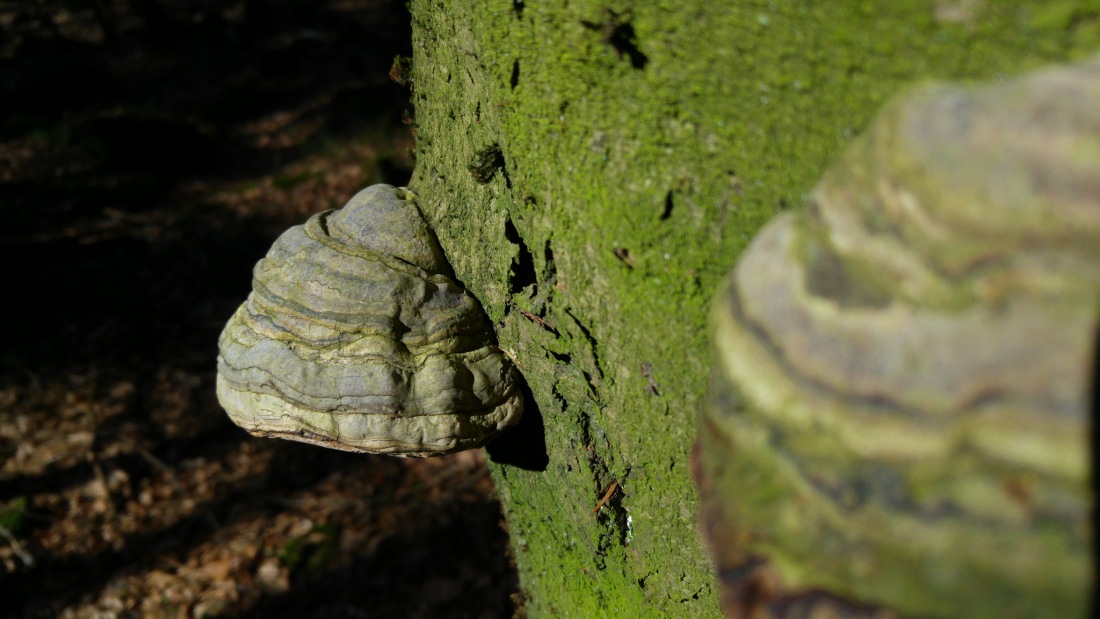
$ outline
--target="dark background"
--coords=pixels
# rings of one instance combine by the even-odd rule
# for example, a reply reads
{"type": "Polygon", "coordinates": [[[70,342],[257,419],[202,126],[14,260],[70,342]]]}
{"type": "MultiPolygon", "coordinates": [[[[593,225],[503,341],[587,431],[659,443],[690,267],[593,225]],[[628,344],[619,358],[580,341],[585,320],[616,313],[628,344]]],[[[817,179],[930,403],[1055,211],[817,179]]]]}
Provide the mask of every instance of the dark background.
{"type": "Polygon", "coordinates": [[[409,17],[403,2],[300,0],[265,1],[89,0],[62,2],[0,1],[0,295],[4,336],[0,343],[0,616],[29,617],[511,617],[523,604],[497,502],[480,451],[421,461],[351,454],[248,436],[228,422],[212,394],[217,335],[227,318],[248,293],[251,268],[279,232],[319,210],[339,206],[365,184],[407,184],[413,163],[409,88],[388,77],[395,56],[411,56],[409,17]]]}

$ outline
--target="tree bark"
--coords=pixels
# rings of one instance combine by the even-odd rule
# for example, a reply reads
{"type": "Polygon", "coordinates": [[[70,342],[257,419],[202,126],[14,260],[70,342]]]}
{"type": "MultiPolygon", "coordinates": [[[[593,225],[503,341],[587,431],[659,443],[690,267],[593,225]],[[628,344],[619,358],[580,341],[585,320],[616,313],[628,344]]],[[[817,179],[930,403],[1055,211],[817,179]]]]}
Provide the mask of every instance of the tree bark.
{"type": "Polygon", "coordinates": [[[984,79],[1082,55],[1100,45],[1100,27],[1083,2],[947,0],[824,0],[815,2],[699,1],[637,3],[437,0],[412,0],[416,171],[411,185],[462,283],[480,299],[496,327],[501,348],[514,358],[530,387],[523,427],[495,441],[488,450],[531,617],[718,617],[714,574],[695,533],[696,496],[688,464],[710,364],[708,313],[711,294],[759,227],[776,212],[799,206],[823,170],[891,95],[923,79],[984,79]]]}

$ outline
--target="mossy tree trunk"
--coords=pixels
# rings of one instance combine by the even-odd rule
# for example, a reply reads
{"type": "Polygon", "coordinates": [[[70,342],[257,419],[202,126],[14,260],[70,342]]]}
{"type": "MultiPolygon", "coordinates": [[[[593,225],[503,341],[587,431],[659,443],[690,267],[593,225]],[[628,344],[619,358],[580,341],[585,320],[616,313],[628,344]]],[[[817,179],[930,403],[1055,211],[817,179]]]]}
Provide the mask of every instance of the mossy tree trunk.
{"type": "Polygon", "coordinates": [[[461,280],[484,304],[507,354],[513,355],[532,390],[524,429],[501,439],[488,450],[527,599],[530,617],[717,617],[714,577],[695,531],[696,496],[689,469],[696,414],[705,391],[710,360],[707,320],[710,296],[757,229],[777,211],[798,206],[823,170],[889,97],[917,81],[928,79],[984,79],[1082,55],[1100,45],[1100,7],[1094,2],[946,0],[650,2],[412,0],[414,51],[413,69],[417,162],[412,186],[461,280]],[[602,509],[592,512],[613,482],[618,485],[602,509]]]}

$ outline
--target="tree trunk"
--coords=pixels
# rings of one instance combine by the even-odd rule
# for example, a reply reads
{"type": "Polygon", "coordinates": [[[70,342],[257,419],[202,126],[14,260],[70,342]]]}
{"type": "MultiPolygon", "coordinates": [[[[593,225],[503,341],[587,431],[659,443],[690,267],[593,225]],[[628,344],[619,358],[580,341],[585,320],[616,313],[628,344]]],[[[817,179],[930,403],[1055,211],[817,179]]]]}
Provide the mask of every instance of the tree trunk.
{"type": "Polygon", "coordinates": [[[460,280],[481,300],[497,329],[500,346],[514,359],[531,387],[523,426],[488,447],[522,581],[529,617],[713,617],[719,614],[711,565],[695,535],[696,496],[688,464],[709,367],[708,316],[710,296],[755,232],[774,213],[800,205],[822,171],[891,95],[923,78],[982,79],[1080,55],[1100,44],[1099,21],[1078,2],[949,0],[649,2],[412,0],[417,164],[412,185],[460,280]]]}

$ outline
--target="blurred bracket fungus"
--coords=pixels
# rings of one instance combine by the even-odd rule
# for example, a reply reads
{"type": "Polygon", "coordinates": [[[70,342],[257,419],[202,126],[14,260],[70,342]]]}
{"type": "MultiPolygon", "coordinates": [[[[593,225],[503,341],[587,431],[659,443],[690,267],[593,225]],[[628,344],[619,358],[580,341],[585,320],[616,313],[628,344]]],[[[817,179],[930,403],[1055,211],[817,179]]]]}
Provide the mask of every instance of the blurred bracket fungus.
{"type": "Polygon", "coordinates": [[[410,190],[377,184],[361,191],[341,209],[322,212],[283,233],[254,270],[253,291],[228,322],[219,340],[217,395],[232,421],[254,435],[290,439],[342,450],[410,456],[432,456],[478,447],[519,420],[524,406],[519,374],[496,344],[493,330],[480,304],[456,282],[436,238],[421,215],[410,190]]]}
{"type": "Polygon", "coordinates": [[[716,358],[707,405],[701,415],[694,467],[702,499],[700,527],[716,564],[726,613],[732,617],[801,617],[812,611],[847,617],[1084,617],[1095,590],[1089,432],[1100,301],[1100,56],[1081,64],[1044,69],[1018,79],[978,88],[933,84],[894,101],[821,180],[804,210],[779,215],[758,234],[717,297],[712,316],[716,358]]]}

